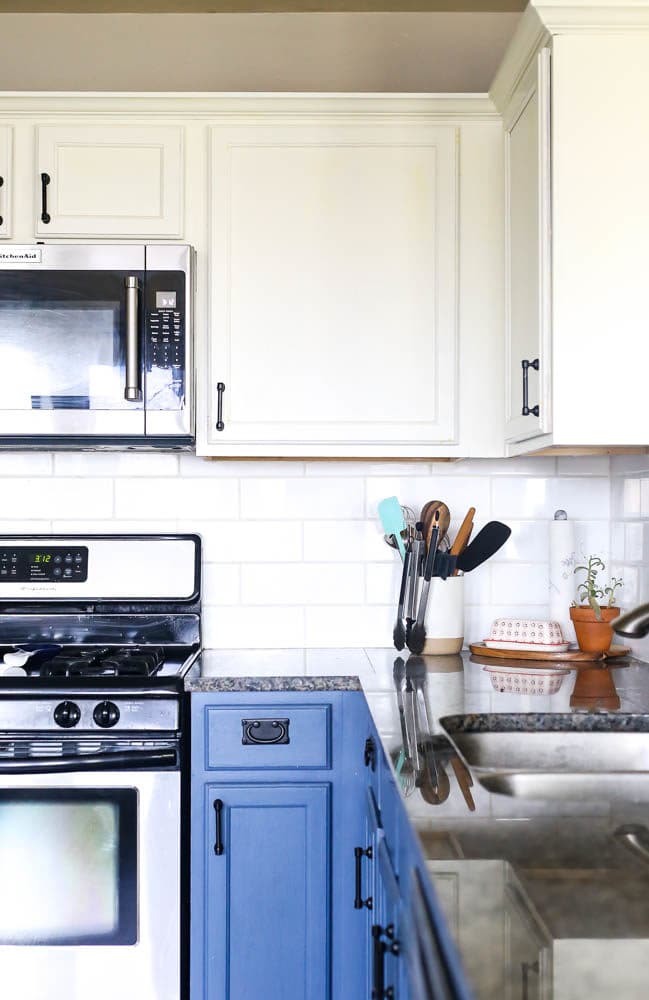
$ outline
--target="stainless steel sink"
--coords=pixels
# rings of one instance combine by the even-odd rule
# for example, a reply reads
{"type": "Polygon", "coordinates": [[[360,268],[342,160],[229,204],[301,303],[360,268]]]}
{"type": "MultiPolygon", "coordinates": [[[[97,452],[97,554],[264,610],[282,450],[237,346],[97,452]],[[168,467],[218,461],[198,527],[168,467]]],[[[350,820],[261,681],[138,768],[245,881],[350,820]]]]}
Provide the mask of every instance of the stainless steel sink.
{"type": "Polygon", "coordinates": [[[601,798],[642,802],[649,801],[649,714],[495,714],[446,716],[439,721],[476,779],[491,792],[519,797],[573,799],[601,798]]]}

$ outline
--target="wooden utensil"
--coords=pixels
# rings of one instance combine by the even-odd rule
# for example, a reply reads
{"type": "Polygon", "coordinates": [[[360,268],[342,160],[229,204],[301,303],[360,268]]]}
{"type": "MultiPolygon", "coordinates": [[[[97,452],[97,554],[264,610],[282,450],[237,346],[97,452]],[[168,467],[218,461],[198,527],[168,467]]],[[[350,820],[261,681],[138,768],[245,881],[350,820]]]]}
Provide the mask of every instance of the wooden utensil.
{"type": "MultiPolygon", "coordinates": [[[[470,507],[460,527],[450,550],[450,554],[454,556],[459,556],[464,550],[468,544],[472,533],[476,511],[475,507],[470,507]]],[[[459,575],[459,570],[455,569],[454,575],[459,575]]]]}
{"type": "Polygon", "coordinates": [[[475,803],[470,788],[474,784],[469,771],[458,756],[451,757],[451,765],[467,806],[470,811],[475,811],[475,803]]]}
{"type": "Polygon", "coordinates": [[[438,501],[429,501],[424,506],[421,512],[420,519],[424,525],[423,533],[426,543],[426,552],[429,549],[432,532],[435,521],[435,513],[439,511],[439,519],[438,524],[439,530],[438,545],[443,541],[449,530],[451,517],[449,508],[444,502],[438,501]]]}

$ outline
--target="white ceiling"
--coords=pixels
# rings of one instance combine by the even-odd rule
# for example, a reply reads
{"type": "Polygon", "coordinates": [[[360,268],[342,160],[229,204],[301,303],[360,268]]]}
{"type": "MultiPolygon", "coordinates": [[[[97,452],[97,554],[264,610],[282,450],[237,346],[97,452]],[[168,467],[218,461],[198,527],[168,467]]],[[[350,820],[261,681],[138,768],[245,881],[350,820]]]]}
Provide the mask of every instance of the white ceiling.
{"type": "Polygon", "coordinates": [[[0,14],[0,90],[269,91],[452,92],[486,92],[520,15],[516,13],[419,13],[159,14],[0,14]]]}

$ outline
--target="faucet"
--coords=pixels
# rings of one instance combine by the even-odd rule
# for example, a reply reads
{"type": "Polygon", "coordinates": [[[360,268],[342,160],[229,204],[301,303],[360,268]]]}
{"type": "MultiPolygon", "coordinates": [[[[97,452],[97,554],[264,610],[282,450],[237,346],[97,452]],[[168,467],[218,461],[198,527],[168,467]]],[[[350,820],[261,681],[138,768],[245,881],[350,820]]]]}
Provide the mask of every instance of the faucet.
{"type": "Polygon", "coordinates": [[[645,603],[629,611],[611,623],[614,632],[623,637],[633,639],[637,639],[642,638],[649,634],[649,603],[645,603]]]}

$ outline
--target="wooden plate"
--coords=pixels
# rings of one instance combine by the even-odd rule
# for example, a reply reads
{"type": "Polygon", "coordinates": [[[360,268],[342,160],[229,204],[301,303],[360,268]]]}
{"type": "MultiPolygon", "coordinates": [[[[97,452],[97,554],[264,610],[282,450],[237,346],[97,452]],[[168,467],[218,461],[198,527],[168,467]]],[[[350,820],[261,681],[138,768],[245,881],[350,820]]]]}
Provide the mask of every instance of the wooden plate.
{"type": "Polygon", "coordinates": [[[469,648],[472,653],[484,658],[497,659],[509,659],[552,662],[589,662],[613,659],[628,655],[631,651],[629,647],[613,645],[605,653],[590,653],[581,651],[576,647],[564,652],[551,652],[523,651],[496,649],[488,647],[483,643],[470,644],[469,648]]]}

